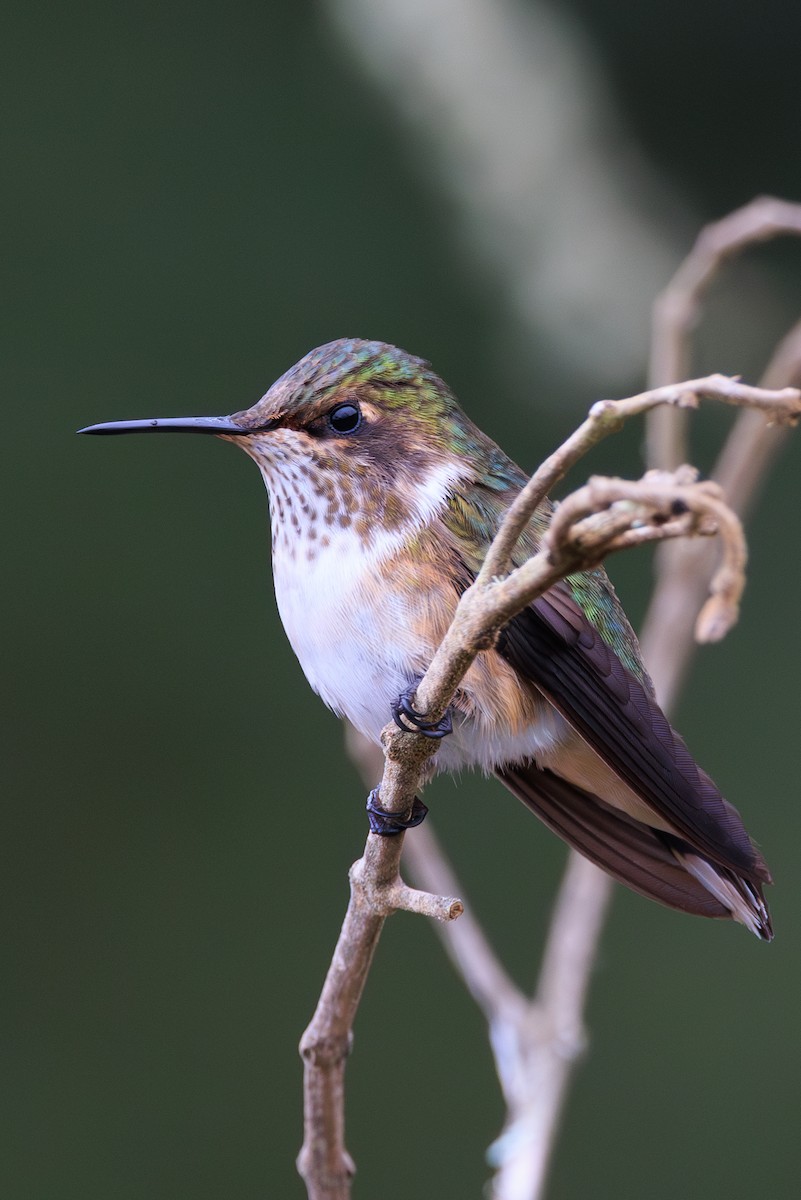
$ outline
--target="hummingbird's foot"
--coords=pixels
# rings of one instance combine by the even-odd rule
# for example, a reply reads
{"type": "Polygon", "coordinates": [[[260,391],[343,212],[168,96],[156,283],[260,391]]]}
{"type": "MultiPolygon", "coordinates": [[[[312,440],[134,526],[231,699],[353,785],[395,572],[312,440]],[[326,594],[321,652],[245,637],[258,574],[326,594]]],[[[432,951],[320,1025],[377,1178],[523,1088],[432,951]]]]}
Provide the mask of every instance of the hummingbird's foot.
{"type": "Polygon", "coordinates": [[[428,812],[428,808],[419,798],[415,797],[412,806],[410,815],[406,817],[398,813],[388,812],[380,803],[379,788],[374,788],[369,794],[366,805],[369,824],[371,832],[383,836],[393,836],[421,824],[428,812]]]}
{"type": "Polygon", "coordinates": [[[450,707],[439,721],[432,723],[427,721],[425,715],[414,709],[411,702],[422,677],[418,677],[394,702],[390,707],[395,724],[405,732],[418,732],[429,738],[437,740],[441,739],[452,733],[452,717],[450,707]]]}

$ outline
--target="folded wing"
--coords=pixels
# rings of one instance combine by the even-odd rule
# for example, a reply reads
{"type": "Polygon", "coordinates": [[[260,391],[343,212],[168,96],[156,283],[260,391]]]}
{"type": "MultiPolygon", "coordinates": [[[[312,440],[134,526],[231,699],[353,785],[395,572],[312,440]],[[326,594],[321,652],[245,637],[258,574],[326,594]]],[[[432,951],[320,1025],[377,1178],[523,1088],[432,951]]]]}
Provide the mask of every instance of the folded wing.
{"type": "Polygon", "coordinates": [[[722,867],[735,871],[755,883],[771,881],[766,864],[748,836],[737,810],[724,799],[711,779],[697,764],[662,712],[647,685],[628,670],[586,617],[566,587],[560,584],[511,621],[502,633],[497,649],[516,671],[542,691],[591,747],[689,846],[722,867]]]}

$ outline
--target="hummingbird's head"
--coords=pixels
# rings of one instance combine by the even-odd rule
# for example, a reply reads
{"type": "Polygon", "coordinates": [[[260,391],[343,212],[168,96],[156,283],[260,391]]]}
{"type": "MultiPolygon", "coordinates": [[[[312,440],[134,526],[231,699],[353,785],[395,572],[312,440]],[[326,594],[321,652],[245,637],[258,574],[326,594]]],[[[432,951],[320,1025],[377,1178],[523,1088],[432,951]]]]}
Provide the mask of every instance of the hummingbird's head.
{"type": "Polygon", "coordinates": [[[327,522],[352,527],[366,541],[377,524],[385,531],[426,516],[443,498],[448,486],[462,475],[469,423],[445,383],[434,374],[427,362],[386,343],[342,338],[311,351],[280,378],[254,406],[231,417],[242,433],[220,435],[240,445],[259,465],[280,519],[282,508],[304,499],[327,522]]]}
{"type": "Polygon", "coordinates": [[[424,521],[442,502],[450,486],[466,473],[467,459],[482,436],[462,412],[452,394],[426,362],[386,343],[342,338],[311,351],[280,378],[254,406],[227,417],[140,421],[90,427],[83,432],[112,433],[179,430],[210,433],[239,445],[259,466],[271,496],[274,528],[290,520],[297,533],[306,522],[298,511],[324,524],[352,527],[362,540],[369,541],[377,525],[385,531],[424,521]]]}

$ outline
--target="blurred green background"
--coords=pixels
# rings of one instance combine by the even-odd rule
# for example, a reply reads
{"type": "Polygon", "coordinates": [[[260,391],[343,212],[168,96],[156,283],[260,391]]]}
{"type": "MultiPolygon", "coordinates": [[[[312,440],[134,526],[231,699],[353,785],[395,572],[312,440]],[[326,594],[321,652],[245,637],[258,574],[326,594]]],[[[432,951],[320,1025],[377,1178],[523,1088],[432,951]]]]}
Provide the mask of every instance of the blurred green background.
{"type": "MultiPolygon", "coordinates": [[[[801,9],[783,2],[578,0],[551,7],[490,0],[233,4],[44,5],[35,0],[3,11],[3,506],[6,519],[3,909],[1,1196],[14,1200],[302,1197],[293,1161],[301,1140],[299,1037],[312,1011],[346,901],[346,870],[364,843],[363,789],[342,751],[340,727],[308,690],[283,635],[272,600],[265,491],[251,462],[211,439],[75,439],[76,427],[107,418],[230,412],[249,405],[309,347],[343,334],[390,340],[432,360],[477,420],[531,469],[600,394],[625,394],[643,385],[649,298],[665,282],[701,224],[764,191],[801,199],[797,70],[801,9]]],[[[589,1052],[577,1076],[554,1166],[551,1197],[797,1197],[801,1173],[798,1020],[801,978],[798,680],[797,443],[777,465],[751,529],[751,574],[741,625],[723,645],[701,652],[677,719],[692,748],[746,817],[774,871],[775,944],[766,948],[737,927],[682,918],[619,890],[591,994],[589,1052]]],[[[389,922],[367,990],[348,1072],[348,1144],[358,1163],[357,1197],[479,1196],[503,1114],[481,1020],[423,921],[402,914],[389,922]]],[[[438,782],[428,800],[473,905],[519,980],[531,985],[564,849],[494,782],[438,782]]],[[[698,367],[757,374],[770,344],[801,311],[801,246],[767,247],[724,276],[699,339],[698,367]]],[[[651,575],[648,557],[629,555],[612,570],[632,617],[642,616],[651,575]]],[[[629,474],[640,469],[640,431],[634,429],[586,466],[629,474]]],[[[706,466],[731,416],[713,411],[695,422],[695,459],[706,466]]]]}

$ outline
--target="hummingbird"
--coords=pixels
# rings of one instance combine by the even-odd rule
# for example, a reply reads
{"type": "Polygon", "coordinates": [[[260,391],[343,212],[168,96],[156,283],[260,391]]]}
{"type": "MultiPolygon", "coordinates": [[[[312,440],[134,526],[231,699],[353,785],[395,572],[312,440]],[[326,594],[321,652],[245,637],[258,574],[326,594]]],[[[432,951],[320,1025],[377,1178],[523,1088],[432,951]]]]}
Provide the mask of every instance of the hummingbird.
{"type": "MultiPolygon", "coordinates": [[[[506,510],[528,477],[467,415],[427,362],[387,343],[341,338],[311,351],[277,380],[254,406],[228,416],[133,420],[88,426],[81,433],[189,432],[213,435],[238,446],[257,463],[269,494],[275,595],[284,628],[309,684],[328,706],[376,744],[390,716],[401,726],[441,739],[430,773],[475,768],[494,775],[557,835],[629,888],[676,910],[707,917],[735,919],[764,941],[774,936],[762,888],[772,877],[737,812],[694,759],[659,707],[632,628],[602,567],[567,576],[507,623],[492,648],[480,652],[464,677],[444,719],[430,724],[414,707],[414,691],[452,620],[459,597],[474,580],[506,510]]],[[[540,547],[554,507],[545,499],[520,538],[513,561],[522,563],[540,547]]],[[[370,794],[371,829],[388,835],[418,823],[427,811],[419,800],[407,820],[385,814],[375,793],[370,794]]]]}

